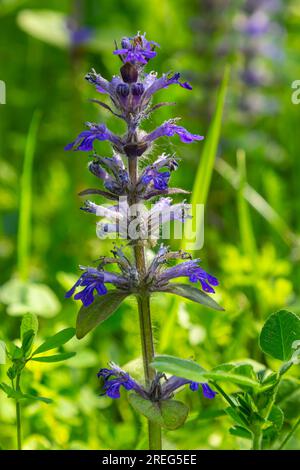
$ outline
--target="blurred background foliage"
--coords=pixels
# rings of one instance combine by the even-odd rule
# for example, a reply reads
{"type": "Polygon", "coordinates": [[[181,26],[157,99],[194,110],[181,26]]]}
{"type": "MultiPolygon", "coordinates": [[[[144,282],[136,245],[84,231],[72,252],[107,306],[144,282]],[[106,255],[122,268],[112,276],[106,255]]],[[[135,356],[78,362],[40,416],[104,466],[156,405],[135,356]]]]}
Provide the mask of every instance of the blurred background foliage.
{"type": "MultiPolygon", "coordinates": [[[[83,121],[105,120],[112,129],[119,130],[117,121],[88,101],[96,95],[83,76],[92,67],[108,78],[117,72],[118,62],[112,54],[113,41],[140,30],[162,45],[151,66],[161,73],[170,70],[179,71],[194,85],[191,93],[176,87],[161,92],[160,100],[177,101],[176,113],[189,130],[206,135],[215,108],[216,94],[226,64],[231,63],[231,73],[223,119],[222,134],[205,211],[205,244],[199,254],[206,269],[221,280],[215,299],[227,309],[219,313],[191,303],[181,303],[173,316],[172,297],[158,295],[151,301],[158,352],[196,359],[204,367],[247,358],[275,367],[258,349],[258,335],[264,319],[276,309],[287,307],[299,314],[299,248],[300,172],[299,107],[291,103],[291,83],[300,77],[300,6],[298,0],[188,0],[154,0],[142,3],[137,0],[58,0],[43,2],[28,0],[0,0],[0,78],[7,86],[6,105],[0,105],[0,196],[1,206],[0,243],[1,277],[0,340],[16,340],[22,313],[29,310],[39,315],[41,339],[75,323],[78,305],[63,296],[77,276],[79,264],[89,265],[111,248],[111,242],[96,239],[94,219],[79,211],[81,202],[77,192],[96,184],[87,170],[87,155],[64,153],[63,148],[83,127],[83,121]],[[246,160],[247,179],[241,188],[241,169],[237,152],[246,160]]],[[[38,392],[53,399],[53,405],[31,403],[24,412],[24,447],[28,449],[111,449],[144,448],[146,444],[145,423],[128,404],[125,393],[117,402],[100,396],[95,373],[110,360],[123,365],[140,356],[137,314],[134,300],[130,298],[111,318],[81,341],[74,339],[66,347],[78,354],[63,365],[34,363],[24,375],[24,386],[35,381],[38,392]]],[[[199,395],[181,392],[192,411],[184,428],[164,433],[165,449],[233,449],[249,447],[249,443],[229,434],[230,419],[224,416],[220,397],[210,403],[199,395]]],[[[185,146],[177,141],[161,140],[152,153],[175,152],[181,159],[181,166],[173,178],[173,184],[191,190],[201,155],[201,144],[185,146]]],[[[14,404],[0,393],[0,444],[2,448],[15,448],[14,404]]],[[[300,392],[296,385],[293,404],[282,394],[291,424],[300,410],[300,392]]],[[[144,126],[151,128],[175,114],[175,108],[162,108],[144,126]]],[[[300,447],[296,437],[288,443],[290,448],[300,447]]],[[[99,147],[104,155],[110,148],[103,143],[99,147]]],[[[5,366],[0,366],[0,380],[5,376],[5,366]]]]}

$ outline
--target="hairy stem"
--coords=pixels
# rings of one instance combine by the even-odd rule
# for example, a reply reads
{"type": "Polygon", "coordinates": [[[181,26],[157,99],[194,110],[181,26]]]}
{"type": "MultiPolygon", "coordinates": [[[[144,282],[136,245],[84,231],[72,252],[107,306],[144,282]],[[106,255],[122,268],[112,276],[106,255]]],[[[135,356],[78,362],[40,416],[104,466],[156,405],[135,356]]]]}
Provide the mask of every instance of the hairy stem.
{"type": "MultiPolygon", "coordinates": [[[[18,450],[22,450],[22,445],[21,426],[21,407],[20,402],[18,399],[16,402],[16,417],[17,437],[17,448],[18,450]]],[[[16,378],[16,392],[20,392],[20,374],[18,374],[16,378]]]]}
{"type": "MultiPolygon", "coordinates": [[[[138,302],[139,318],[141,340],[145,381],[148,388],[155,377],[155,370],[150,365],[154,357],[154,346],[151,319],[149,295],[142,289],[137,297],[138,302]]],[[[139,276],[141,287],[146,274],[146,263],[144,246],[142,241],[138,241],[134,246],[134,251],[136,266],[139,276]]],[[[161,427],[155,423],[148,420],[149,450],[161,450],[162,446],[161,441],[161,427]]],[[[138,203],[134,188],[137,181],[137,162],[136,158],[129,158],[129,173],[133,189],[133,193],[131,196],[130,204],[138,203]]]]}

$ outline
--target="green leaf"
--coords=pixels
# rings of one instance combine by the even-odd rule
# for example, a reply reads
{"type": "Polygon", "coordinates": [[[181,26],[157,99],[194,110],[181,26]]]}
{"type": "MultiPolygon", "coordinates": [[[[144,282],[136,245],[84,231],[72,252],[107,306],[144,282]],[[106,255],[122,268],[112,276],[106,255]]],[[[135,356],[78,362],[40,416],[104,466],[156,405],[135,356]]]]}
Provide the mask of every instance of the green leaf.
{"type": "Polygon", "coordinates": [[[276,405],[273,405],[273,406],[270,413],[268,420],[272,422],[273,425],[279,433],[280,429],[281,430],[284,420],[284,414],[280,407],[276,405]]]}
{"type": "Polygon", "coordinates": [[[284,413],[286,420],[293,420],[295,417],[300,415],[300,381],[293,378],[286,378],[281,380],[278,390],[276,398],[276,404],[281,408],[284,413]]]}
{"type": "Polygon", "coordinates": [[[75,336],[75,329],[73,328],[67,328],[50,337],[36,349],[33,353],[33,355],[39,354],[61,346],[66,343],[75,336]]]}
{"type": "Polygon", "coordinates": [[[244,427],[246,423],[247,425],[248,423],[248,417],[242,411],[242,410],[237,407],[236,408],[230,407],[229,407],[225,409],[226,414],[235,422],[237,423],[237,425],[244,427]]]}
{"type": "Polygon", "coordinates": [[[212,297],[209,296],[200,290],[187,284],[175,283],[171,283],[159,291],[165,292],[177,295],[185,298],[200,304],[216,310],[223,311],[224,309],[215,302],[212,297]]]}
{"type": "Polygon", "coordinates": [[[8,398],[12,398],[16,400],[19,400],[25,397],[23,395],[21,392],[17,391],[16,391],[10,386],[3,382],[1,383],[0,384],[0,389],[6,394],[8,398]]]}
{"type": "Polygon", "coordinates": [[[238,374],[231,370],[227,372],[223,370],[217,370],[207,371],[193,361],[181,359],[173,356],[163,355],[159,355],[154,358],[154,360],[152,364],[157,370],[161,372],[173,374],[179,377],[183,377],[189,380],[200,382],[206,382],[210,380],[231,382],[239,385],[243,385],[252,388],[259,388],[260,384],[256,381],[244,375],[238,374]]]}
{"type": "Polygon", "coordinates": [[[48,398],[21,392],[22,391],[16,391],[10,386],[5,383],[0,383],[0,389],[2,389],[6,394],[8,398],[12,398],[19,401],[19,400],[28,399],[32,400],[41,401],[48,404],[52,402],[52,400],[48,398]]]}
{"type": "Polygon", "coordinates": [[[23,350],[19,347],[13,344],[11,344],[9,348],[9,352],[13,361],[15,360],[22,359],[23,357],[23,350]]]}
{"type": "Polygon", "coordinates": [[[66,360],[76,355],[76,352],[65,352],[67,353],[62,353],[49,356],[44,356],[32,357],[32,359],[31,360],[39,362],[47,362],[45,363],[57,362],[66,360]]]}
{"type": "Polygon", "coordinates": [[[86,307],[81,307],[77,318],[76,329],[76,335],[78,339],[82,339],[85,335],[99,324],[100,324],[112,315],[122,302],[130,293],[126,293],[117,291],[111,291],[106,294],[101,296],[97,296],[94,301],[90,306],[86,307]]]}
{"type": "Polygon", "coordinates": [[[27,9],[20,12],[17,17],[17,21],[20,28],[28,34],[38,39],[55,46],[62,48],[67,47],[69,42],[67,29],[65,25],[65,17],[63,13],[49,10],[31,10],[27,9]]]}
{"type": "Polygon", "coordinates": [[[174,400],[165,400],[158,402],[152,402],[143,398],[136,394],[133,393],[129,395],[129,401],[135,410],[140,413],[151,421],[156,423],[165,428],[170,430],[174,430],[178,428],[183,425],[187,417],[189,410],[187,406],[181,402],[174,400]]]}
{"type": "Polygon", "coordinates": [[[24,355],[27,358],[29,356],[33,343],[35,336],[35,334],[33,330],[28,330],[23,336],[22,344],[22,348],[24,355]]]}
{"type": "Polygon", "coordinates": [[[25,393],[27,394],[23,394],[23,398],[30,399],[28,400],[40,401],[47,404],[50,404],[54,401],[51,399],[46,397],[38,396],[29,394],[25,393]]]}
{"type": "Polygon", "coordinates": [[[38,319],[36,315],[31,313],[27,313],[23,316],[21,324],[20,331],[21,340],[23,340],[24,335],[27,331],[31,330],[36,334],[38,330],[38,319]]]}
{"type": "Polygon", "coordinates": [[[293,353],[293,349],[292,346],[295,341],[300,339],[300,319],[293,313],[286,310],[280,310],[269,317],[263,327],[260,337],[260,346],[263,352],[277,359],[284,361],[288,361],[291,357],[293,353]]]}
{"type": "Polygon", "coordinates": [[[252,435],[251,432],[242,426],[234,426],[229,429],[230,434],[241,438],[248,439],[252,439],[252,435]]]}
{"type": "Polygon", "coordinates": [[[201,366],[194,362],[190,360],[181,359],[173,356],[167,355],[156,355],[152,363],[153,367],[159,371],[165,373],[167,373],[188,379],[189,380],[194,380],[195,376],[203,378],[203,374],[206,371],[201,366]]]}

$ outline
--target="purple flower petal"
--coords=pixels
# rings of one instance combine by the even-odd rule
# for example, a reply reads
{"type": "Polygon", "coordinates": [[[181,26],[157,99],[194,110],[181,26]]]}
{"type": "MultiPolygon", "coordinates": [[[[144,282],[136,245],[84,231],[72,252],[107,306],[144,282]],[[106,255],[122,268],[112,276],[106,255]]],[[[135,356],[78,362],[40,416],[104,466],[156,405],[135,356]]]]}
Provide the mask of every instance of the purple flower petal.
{"type": "Polygon", "coordinates": [[[176,125],[173,121],[167,121],[145,137],[146,142],[151,142],[161,137],[166,136],[171,137],[177,134],[183,143],[191,143],[198,140],[199,141],[204,139],[204,137],[196,134],[193,134],[186,130],[184,127],[176,125]]]}
{"type": "Polygon", "coordinates": [[[209,399],[213,399],[216,395],[217,393],[212,390],[207,383],[201,383],[201,385],[203,393],[204,396],[209,399]]]}

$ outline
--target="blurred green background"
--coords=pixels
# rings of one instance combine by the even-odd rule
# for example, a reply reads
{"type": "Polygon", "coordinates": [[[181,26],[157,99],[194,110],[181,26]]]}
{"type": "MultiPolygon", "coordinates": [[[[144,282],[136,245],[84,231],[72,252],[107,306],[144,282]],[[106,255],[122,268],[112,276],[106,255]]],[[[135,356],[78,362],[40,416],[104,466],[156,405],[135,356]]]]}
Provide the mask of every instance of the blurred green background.
{"type": "MultiPolygon", "coordinates": [[[[192,131],[206,135],[214,110],[217,91],[226,63],[232,64],[220,143],[205,213],[205,244],[200,253],[204,268],[219,278],[220,284],[215,298],[227,310],[218,313],[187,302],[174,309],[172,297],[157,295],[152,302],[157,351],[197,360],[203,367],[213,367],[219,363],[249,358],[276,368],[276,363],[263,356],[258,347],[258,335],[264,319],[276,309],[287,307],[299,314],[300,149],[299,130],[300,107],[291,103],[292,82],[300,77],[300,6],[298,1],[154,0],[147,2],[130,0],[44,1],[0,0],[0,79],[6,83],[6,104],[0,105],[0,200],[1,208],[0,243],[1,278],[0,340],[16,340],[22,313],[29,310],[39,315],[41,339],[75,323],[78,304],[63,297],[78,275],[78,264],[89,265],[111,248],[111,242],[96,239],[94,218],[79,211],[81,203],[78,192],[97,183],[87,170],[87,154],[66,152],[62,149],[83,129],[84,121],[105,121],[111,129],[119,130],[117,121],[87,100],[97,97],[83,77],[93,67],[107,78],[118,72],[119,61],[112,55],[115,39],[141,31],[162,46],[150,66],[160,73],[170,70],[179,71],[194,85],[192,93],[174,86],[162,91],[156,101],[176,101],[177,105],[154,113],[144,127],[150,129],[169,117],[182,116],[182,124],[192,131]],[[246,153],[248,187],[245,193],[251,220],[245,221],[236,158],[239,149],[246,153]],[[86,42],[78,43],[68,25],[91,28],[86,42]],[[27,284],[30,295],[25,303],[20,292],[20,279],[27,284]]],[[[24,449],[123,449],[146,448],[146,424],[128,404],[125,392],[118,401],[100,397],[96,374],[110,359],[122,366],[140,355],[139,335],[135,300],[129,299],[110,319],[83,340],[72,340],[67,347],[78,355],[62,365],[36,363],[25,373],[24,388],[35,381],[37,390],[55,401],[53,405],[30,403],[24,412],[24,449]]],[[[229,434],[230,419],[223,415],[221,398],[211,402],[187,391],[181,393],[192,410],[188,421],[181,430],[164,432],[164,447],[172,449],[228,449],[249,448],[249,443],[229,434]]],[[[173,184],[191,191],[203,143],[186,146],[177,140],[159,140],[152,155],[174,151],[181,159],[181,166],[173,177],[173,184]]],[[[0,393],[0,444],[2,448],[15,448],[14,404],[0,393]]],[[[300,389],[296,408],[289,414],[291,421],[300,411],[300,389]]],[[[103,155],[110,155],[109,146],[103,143],[99,147],[103,155]]],[[[288,443],[290,448],[300,447],[296,437],[288,443]]],[[[5,366],[0,366],[0,380],[5,377],[5,366]]],[[[282,407],[289,407],[288,396],[282,407]]]]}

